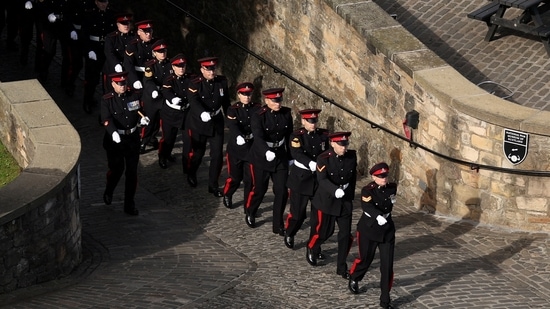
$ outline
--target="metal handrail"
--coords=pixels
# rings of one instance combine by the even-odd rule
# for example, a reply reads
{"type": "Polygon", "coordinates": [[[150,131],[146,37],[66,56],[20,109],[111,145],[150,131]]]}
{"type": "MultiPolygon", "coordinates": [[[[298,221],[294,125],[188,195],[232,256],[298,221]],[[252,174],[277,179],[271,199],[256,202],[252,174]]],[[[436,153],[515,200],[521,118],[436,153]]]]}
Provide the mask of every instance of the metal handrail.
{"type": "Polygon", "coordinates": [[[203,21],[170,0],[164,0],[189,17],[195,20],[238,47],[261,62],[273,69],[275,73],[282,75],[319,97],[326,103],[332,104],[350,114],[371,125],[372,128],[376,128],[407,142],[412,148],[419,148],[439,157],[451,162],[467,166],[472,170],[478,171],[482,169],[512,174],[545,177],[550,177],[550,171],[540,171],[513,169],[498,167],[470,162],[452,157],[438,152],[405,137],[364,117],[341,105],[292,76],[282,69],[273,64],[254,52],[203,21]]]}

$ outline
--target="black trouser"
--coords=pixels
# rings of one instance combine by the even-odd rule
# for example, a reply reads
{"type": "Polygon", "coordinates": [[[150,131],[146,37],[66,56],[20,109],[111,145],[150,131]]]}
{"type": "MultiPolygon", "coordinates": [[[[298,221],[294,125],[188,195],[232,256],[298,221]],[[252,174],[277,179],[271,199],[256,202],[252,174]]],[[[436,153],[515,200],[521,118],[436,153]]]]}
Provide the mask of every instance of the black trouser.
{"type": "Polygon", "coordinates": [[[150,122],[148,125],[143,127],[141,137],[142,141],[141,142],[142,148],[146,145],[152,145],[157,143],[158,141],[156,137],[160,130],[161,124],[160,126],[161,114],[160,116],[162,105],[163,107],[162,97],[148,100],[149,102],[143,102],[143,108],[145,115],[149,118],[150,122]]]}
{"type": "Polygon", "coordinates": [[[97,60],[93,60],[89,58],[88,53],[90,51],[85,51],[84,72],[85,77],[84,86],[84,104],[95,104],[94,97],[97,85],[98,85],[102,79],[102,75],[101,73],[105,60],[105,56],[103,52],[96,52],[96,56],[97,60]]]}
{"type": "Polygon", "coordinates": [[[270,177],[273,184],[274,201],[272,206],[273,210],[273,232],[277,233],[284,228],[284,222],[283,217],[288,197],[288,191],[286,185],[288,174],[288,164],[276,158],[275,160],[278,160],[275,171],[267,171],[252,164],[252,178],[253,184],[251,194],[251,198],[248,199],[246,206],[246,213],[254,217],[255,217],[258,209],[263,200],[268,188],[270,177]]]}
{"type": "Polygon", "coordinates": [[[159,158],[168,159],[171,155],[180,129],[182,128],[184,119],[186,115],[186,112],[178,110],[173,109],[163,104],[160,114],[161,120],[162,136],[159,143],[159,151],[158,149],[159,158]]]}
{"type": "Polygon", "coordinates": [[[49,68],[52,61],[56,53],[57,42],[59,41],[62,51],[62,64],[61,79],[63,80],[67,72],[66,71],[68,67],[69,57],[67,54],[68,49],[67,45],[70,38],[63,36],[58,28],[53,25],[45,27],[41,27],[40,35],[42,39],[42,48],[38,50],[39,56],[38,58],[39,62],[37,66],[40,78],[44,81],[48,78],[49,68]]]}
{"type": "MultiPolygon", "coordinates": [[[[317,217],[317,224],[312,226],[311,237],[308,243],[308,248],[310,248],[315,256],[321,252],[321,245],[329,238],[333,235],[335,228],[335,223],[338,224],[338,246],[337,269],[337,274],[344,274],[347,270],[347,265],[346,260],[350,250],[353,240],[351,233],[352,213],[344,210],[349,208],[344,206],[340,216],[335,216],[326,214],[319,210],[316,210],[312,205],[312,212],[314,212],[317,217]]],[[[351,201],[345,201],[342,203],[351,203],[351,201]]]]}
{"type": "Polygon", "coordinates": [[[62,62],[62,68],[61,85],[69,89],[74,88],[74,85],[79,73],[83,67],[83,60],[82,47],[80,41],[69,39],[63,48],[66,49],[63,53],[65,56],[62,62]]]}
{"type": "Polygon", "coordinates": [[[381,272],[380,285],[381,289],[380,302],[385,303],[390,303],[390,298],[389,293],[393,283],[393,266],[394,256],[395,238],[388,242],[378,242],[369,239],[365,232],[362,232],[358,226],[357,236],[357,240],[359,251],[359,257],[355,259],[350,271],[351,278],[356,281],[361,281],[364,277],[370,266],[375,256],[376,248],[378,248],[380,252],[380,274],[381,272]]]}
{"type": "MultiPolygon", "coordinates": [[[[296,191],[290,190],[290,210],[289,214],[286,219],[286,224],[285,228],[287,236],[295,236],[300,229],[307,216],[307,207],[308,201],[312,201],[312,196],[303,195],[296,191]]],[[[313,226],[317,225],[317,217],[312,211],[310,218],[310,225],[313,226]]],[[[312,236],[310,231],[310,238],[312,236]]]]}
{"type": "Polygon", "coordinates": [[[223,166],[223,145],[224,139],[223,132],[214,131],[213,137],[195,133],[192,129],[187,129],[184,133],[185,138],[183,143],[184,153],[184,164],[187,166],[183,168],[191,175],[196,175],[198,169],[206,152],[206,144],[209,143],[210,147],[210,160],[208,184],[209,188],[217,189],[219,188],[219,184],[218,180],[223,166]]]}
{"type": "Polygon", "coordinates": [[[223,190],[224,196],[232,196],[236,191],[240,185],[242,181],[244,185],[244,192],[243,205],[246,205],[249,197],[252,190],[252,177],[251,164],[247,161],[238,156],[233,156],[227,152],[226,157],[228,177],[227,176],[223,190]]]}
{"type": "Polygon", "coordinates": [[[107,194],[112,195],[123,173],[124,173],[125,177],[124,204],[125,209],[128,208],[133,208],[135,205],[134,199],[137,187],[137,171],[139,160],[139,152],[140,142],[138,129],[135,132],[129,135],[120,134],[121,140],[120,144],[113,142],[110,134],[105,134],[103,144],[104,149],[106,150],[108,163],[107,182],[105,192],[107,194]]]}

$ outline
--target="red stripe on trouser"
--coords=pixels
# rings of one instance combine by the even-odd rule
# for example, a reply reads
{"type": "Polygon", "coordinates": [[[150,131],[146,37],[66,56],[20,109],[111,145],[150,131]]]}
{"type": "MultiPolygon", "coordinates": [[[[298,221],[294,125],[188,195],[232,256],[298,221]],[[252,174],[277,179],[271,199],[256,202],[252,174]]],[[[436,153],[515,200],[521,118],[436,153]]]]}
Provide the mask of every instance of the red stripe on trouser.
{"type": "Polygon", "coordinates": [[[190,128],[187,133],[188,133],[189,139],[190,144],[191,142],[190,149],[190,150],[188,154],[187,155],[188,158],[187,163],[188,166],[187,167],[189,170],[191,167],[191,161],[194,155],[192,143],[192,131],[190,128]]]}
{"type": "Polygon", "coordinates": [[[356,233],[356,237],[358,245],[358,252],[359,252],[358,256],[354,261],[349,271],[350,275],[354,273],[355,271],[356,266],[361,262],[361,256],[360,239],[360,234],[358,230],[356,233]]]}
{"type": "Polygon", "coordinates": [[[229,190],[232,181],[231,174],[231,166],[229,158],[229,154],[226,153],[226,161],[228,176],[226,179],[225,184],[223,190],[223,194],[226,195],[229,190]]]}
{"type": "Polygon", "coordinates": [[[390,277],[389,286],[389,290],[391,290],[393,285],[394,277],[394,273],[392,272],[390,277]]]}
{"type": "Polygon", "coordinates": [[[315,233],[310,240],[308,244],[308,248],[312,249],[317,241],[319,237],[318,233],[321,226],[322,220],[322,212],[319,210],[317,210],[317,218],[318,218],[316,227],[315,228],[315,233]]]}
{"type": "Polygon", "coordinates": [[[253,164],[249,164],[249,168],[251,177],[251,182],[252,186],[245,204],[245,209],[248,209],[250,206],[252,198],[253,198],[256,185],[255,182],[255,177],[254,168],[253,164]]]}
{"type": "Polygon", "coordinates": [[[289,213],[286,218],[285,223],[285,230],[287,230],[289,226],[290,222],[290,220],[291,220],[293,216],[292,217],[292,213],[289,213]]]}

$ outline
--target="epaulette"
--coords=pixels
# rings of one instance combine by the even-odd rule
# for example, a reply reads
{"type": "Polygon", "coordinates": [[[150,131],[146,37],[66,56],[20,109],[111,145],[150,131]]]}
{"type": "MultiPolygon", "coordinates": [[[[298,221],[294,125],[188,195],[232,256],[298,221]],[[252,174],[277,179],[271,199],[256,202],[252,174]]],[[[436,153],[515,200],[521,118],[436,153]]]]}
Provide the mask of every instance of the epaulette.
{"type": "Polygon", "coordinates": [[[204,78],[201,76],[197,76],[191,80],[191,82],[197,84],[201,82],[204,78]]]}
{"type": "Polygon", "coordinates": [[[227,79],[227,77],[223,75],[216,75],[216,76],[215,78],[220,81],[228,80],[227,79]]]}
{"type": "Polygon", "coordinates": [[[135,37],[137,38],[134,38],[127,43],[129,44],[137,44],[139,41],[139,37],[135,37]]]}
{"type": "Polygon", "coordinates": [[[296,135],[302,135],[306,133],[308,131],[303,128],[301,128],[299,129],[294,131],[293,133],[296,135]]]}
{"type": "Polygon", "coordinates": [[[324,152],[319,156],[322,158],[328,158],[334,155],[334,152],[330,151],[326,151],[324,152]]]}
{"type": "Polygon", "coordinates": [[[330,131],[328,129],[318,128],[316,129],[318,133],[325,135],[327,135],[327,137],[330,133],[330,131]]]}
{"type": "Polygon", "coordinates": [[[146,67],[150,66],[149,67],[154,65],[157,61],[156,59],[151,59],[153,60],[150,60],[146,62],[145,62],[144,66],[146,67]]]}
{"type": "Polygon", "coordinates": [[[229,108],[234,109],[238,109],[242,107],[238,104],[240,103],[234,103],[236,104],[232,104],[229,108]]]}
{"type": "Polygon", "coordinates": [[[258,114],[261,115],[267,112],[269,109],[267,106],[262,107],[260,110],[259,108],[258,114]]]}
{"type": "Polygon", "coordinates": [[[378,185],[373,181],[374,182],[371,182],[364,187],[368,190],[370,190],[375,189],[378,185]]]}
{"type": "Polygon", "coordinates": [[[107,93],[103,95],[103,99],[109,99],[114,97],[114,93],[112,92],[108,93],[107,93]]]}
{"type": "Polygon", "coordinates": [[[385,185],[387,186],[385,187],[390,188],[397,188],[397,184],[392,182],[385,185]]]}
{"type": "Polygon", "coordinates": [[[177,79],[177,76],[173,74],[170,75],[164,80],[169,81],[173,81],[173,80],[177,79]]]}

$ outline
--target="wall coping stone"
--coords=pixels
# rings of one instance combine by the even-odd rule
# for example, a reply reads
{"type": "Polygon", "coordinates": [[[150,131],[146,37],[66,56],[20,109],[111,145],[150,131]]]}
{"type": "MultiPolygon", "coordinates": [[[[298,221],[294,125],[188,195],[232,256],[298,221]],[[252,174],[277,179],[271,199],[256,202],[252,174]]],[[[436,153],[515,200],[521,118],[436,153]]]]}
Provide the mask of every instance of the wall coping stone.
{"type": "Polygon", "coordinates": [[[0,136],[5,146],[11,151],[23,170],[17,178],[0,189],[0,225],[15,219],[37,206],[44,204],[49,197],[47,193],[64,185],[70,178],[66,177],[77,168],[81,150],[81,141],[78,133],[53,100],[37,80],[27,80],[14,82],[0,83],[0,103],[3,108],[8,108],[15,119],[16,124],[2,124],[16,126],[15,131],[21,131],[30,142],[24,141],[26,146],[33,149],[28,149],[25,157],[13,152],[22,141],[18,140],[17,136],[8,136],[15,133],[14,130],[2,130],[0,136]]]}
{"type": "Polygon", "coordinates": [[[469,81],[430,50],[375,3],[371,1],[347,0],[324,0],[338,14],[366,38],[368,48],[377,53],[382,53],[413,78],[418,84],[436,94],[441,101],[453,106],[458,111],[477,119],[499,126],[546,136],[550,136],[550,127],[547,123],[550,118],[550,112],[537,110],[519,105],[490,94],[469,81]]]}

